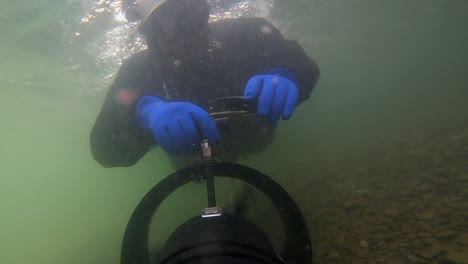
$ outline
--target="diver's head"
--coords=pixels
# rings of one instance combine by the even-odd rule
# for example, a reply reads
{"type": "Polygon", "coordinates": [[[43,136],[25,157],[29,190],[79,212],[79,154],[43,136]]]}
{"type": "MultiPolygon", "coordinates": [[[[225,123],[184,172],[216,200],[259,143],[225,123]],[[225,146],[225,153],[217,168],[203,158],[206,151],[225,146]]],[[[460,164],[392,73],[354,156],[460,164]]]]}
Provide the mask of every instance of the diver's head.
{"type": "MultiPolygon", "coordinates": [[[[206,41],[207,37],[210,8],[206,0],[166,0],[155,7],[141,23],[140,28],[141,33],[146,36],[148,45],[151,49],[153,48],[161,50],[169,49],[170,50],[178,49],[189,50],[200,45],[206,41]]],[[[127,13],[127,16],[139,16],[138,13],[132,14],[127,13]]]]}
{"type": "Polygon", "coordinates": [[[122,0],[122,10],[128,22],[135,22],[145,20],[153,10],[157,8],[161,4],[166,0],[122,0]]]}

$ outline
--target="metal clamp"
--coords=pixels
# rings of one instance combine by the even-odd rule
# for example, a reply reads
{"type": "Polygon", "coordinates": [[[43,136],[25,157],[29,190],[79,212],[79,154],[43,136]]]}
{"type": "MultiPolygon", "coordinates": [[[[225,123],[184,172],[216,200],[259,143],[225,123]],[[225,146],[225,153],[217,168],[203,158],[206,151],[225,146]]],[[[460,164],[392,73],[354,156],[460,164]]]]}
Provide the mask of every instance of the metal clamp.
{"type": "Polygon", "coordinates": [[[209,162],[214,161],[212,149],[211,145],[208,139],[204,139],[201,144],[202,156],[202,161],[205,162],[209,162]]]}
{"type": "Polygon", "coordinates": [[[215,217],[221,216],[222,212],[222,209],[218,207],[208,207],[210,208],[205,208],[202,212],[202,218],[206,218],[215,217]]]}

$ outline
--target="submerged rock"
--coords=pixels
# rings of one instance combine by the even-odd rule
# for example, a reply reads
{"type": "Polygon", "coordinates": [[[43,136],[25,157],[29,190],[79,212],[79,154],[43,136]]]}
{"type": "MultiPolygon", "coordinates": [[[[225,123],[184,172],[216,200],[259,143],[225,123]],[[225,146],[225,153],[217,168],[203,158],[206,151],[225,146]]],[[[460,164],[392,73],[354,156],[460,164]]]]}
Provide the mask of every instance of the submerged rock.
{"type": "Polygon", "coordinates": [[[435,234],[435,236],[436,238],[446,240],[455,238],[459,233],[459,232],[451,230],[447,231],[446,231],[435,234]]]}
{"type": "Polygon", "coordinates": [[[447,261],[452,261],[453,263],[460,264],[468,264],[468,249],[466,248],[465,248],[458,251],[452,251],[445,255],[443,259],[447,261]]]}
{"type": "Polygon", "coordinates": [[[341,261],[341,257],[337,251],[332,251],[325,259],[326,263],[340,263],[341,261]]]}
{"type": "Polygon", "coordinates": [[[447,252],[441,247],[432,247],[432,248],[424,250],[424,251],[418,253],[417,255],[422,258],[427,260],[431,260],[435,259],[440,256],[444,255],[447,252]]]}
{"type": "Polygon", "coordinates": [[[417,264],[429,264],[430,262],[414,255],[407,255],[408,260],[412,263],[417,264]]]}
{"type": "Polygon", "coordinates": [[[368,249],[369,247],[369,243],[365,240],[361,240],[359,243],[359,245],[361,248],[368,249]]]}
{"type": "Polygon", "coordinates": [[[391,217],[395,217],[399,215],[400,213],[400,211],[398,207],[392,207],[394,206],[385,208],[384,213],[387,216],[391,217]]]}

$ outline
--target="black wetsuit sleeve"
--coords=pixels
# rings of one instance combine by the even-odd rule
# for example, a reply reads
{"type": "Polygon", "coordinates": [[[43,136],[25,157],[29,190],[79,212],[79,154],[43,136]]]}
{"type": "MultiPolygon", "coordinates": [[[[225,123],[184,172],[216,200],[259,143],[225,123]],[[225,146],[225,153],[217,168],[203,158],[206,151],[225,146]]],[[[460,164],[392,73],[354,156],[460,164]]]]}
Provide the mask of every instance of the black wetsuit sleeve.
{"type": "MultiPolygon", "coordinates": [[[[294,73],[299,82],[299,101],[302,102],[308,99],[319,78],[319,69],[316,63],[306,54],[301,46],[295,41],[286,40],[279,30],[266,20],[261,18],[240,18],[225,21],[221,21],[213,27],[221,41],[229,45],[228,50],[234,54],[239,54],[247,59],[248,63],[244,68],[247,74],[253,75],[260,74],[265,74],[275,68],[284,68],[294,73]]],[[[254,76],[245,76],[249,78],[254,76]]]]}
{"type": "Polygon", "coordinates": [[[135,111],[137,101],[142,95],[146,95],[151,83],[148,79],[149,60],[147,52],[142,52],[134,55],[124,62],[119,71],[114,82],[109,89],[103,105],[92,130],[90,137],[91,150],[95,160],[104,167],[125,167],[134,165],[155,143],[152,135],[143,129],[138,122],[135,111]]]}
{"type": "Polygon", "coordinates": [[[299,101],[300,103],[308,99],[318,80],[320,74],[319,69],[316,63],[308,57],[300,45],[295,41],[287,41],[284,44],[284,49],[279,51],[278,52],[280,58],[281,56],[284,60],[282,62],[278,62],[278,67],[283,67],[293,72],[297,77],[299,81],[299,101]]]}
{"type": "Polygon", "coordinates": [[[308,99],[319,78],[319,69],[316,63],[305,53],[303,49],[296,41],[286,40],[276,27],[275,27],[265,20],[258,18],[251,18],[250,27],[250,36],[247,37],[252,41],[251,46],[258,53],[254,55],[264,58],[267,68],[284,68],[289,70],[295,74],[299,81],[299,102],[302,102],[308,99]]]}

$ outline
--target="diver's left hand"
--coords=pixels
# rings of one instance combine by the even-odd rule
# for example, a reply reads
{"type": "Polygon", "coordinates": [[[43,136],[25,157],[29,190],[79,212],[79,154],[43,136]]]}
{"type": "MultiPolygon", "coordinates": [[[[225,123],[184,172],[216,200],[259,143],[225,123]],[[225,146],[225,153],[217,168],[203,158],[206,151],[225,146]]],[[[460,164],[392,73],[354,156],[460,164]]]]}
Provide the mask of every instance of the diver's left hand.
{"type": "Polygon", "coordinates": [[[251,78],[247,84],[244,93],[244,97],[247,99],[254,99],[258,97],[258,114],[261,116],[268,116],[270,123],[276,123],[282,114],[283,121],[289,119],[292,115],[298,103],[299,92],[297,79],[292,72],[281,68],[277,68],[265,75],[257,75],[251,78]]]}

